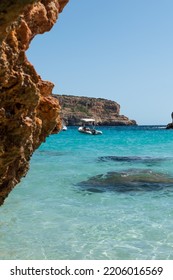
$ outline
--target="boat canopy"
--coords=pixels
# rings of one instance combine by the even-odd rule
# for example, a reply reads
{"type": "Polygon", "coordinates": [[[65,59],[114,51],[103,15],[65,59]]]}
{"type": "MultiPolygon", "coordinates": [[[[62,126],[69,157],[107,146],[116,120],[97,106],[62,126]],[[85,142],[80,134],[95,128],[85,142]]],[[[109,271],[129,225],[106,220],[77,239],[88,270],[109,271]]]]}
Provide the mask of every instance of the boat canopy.
{"type": "Polygon", "coordinates": [[[95,119],[89,118],[84,118],[82,119],[81,120],[81,121],[86,122],[95,122],[95,119]]]}

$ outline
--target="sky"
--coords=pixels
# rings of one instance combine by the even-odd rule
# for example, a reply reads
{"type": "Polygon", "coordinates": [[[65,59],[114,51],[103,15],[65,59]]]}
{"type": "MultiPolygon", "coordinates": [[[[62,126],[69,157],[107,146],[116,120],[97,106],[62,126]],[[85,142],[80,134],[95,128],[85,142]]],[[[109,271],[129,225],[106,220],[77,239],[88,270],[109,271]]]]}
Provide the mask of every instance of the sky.
{"type": "Polygon", "coordinates": [[[43,80],[48,80],[56,84],[52,93],[92,97],[109,99],[117,102],[121,105],[120,113],[132,119],[136,120],[139,125],[165,125],[171,122],[171,114],[173,107],[173,0],[70,0],[60,15],[58,20],[50,32],[41,35],[37,35],[33,40],[27,53],[27,57],[43,80]]]}

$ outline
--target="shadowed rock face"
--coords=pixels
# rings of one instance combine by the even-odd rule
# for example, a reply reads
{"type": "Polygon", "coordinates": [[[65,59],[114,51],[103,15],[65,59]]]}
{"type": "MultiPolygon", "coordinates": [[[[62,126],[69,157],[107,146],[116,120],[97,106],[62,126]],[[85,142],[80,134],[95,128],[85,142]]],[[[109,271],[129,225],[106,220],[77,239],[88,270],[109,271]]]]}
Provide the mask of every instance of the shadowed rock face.
{"type": "Polygon", "coordinates": [[[31,41],[35,35],[49,31],[56,21],[60,12],[69,0],[44,0],[40,1],[24,0],[18,0],[16,1],[9,0],[0,2],[0,206],[11,190],[27,172],[30,158],[35,149],[41,144],[50,133],[59,131],[61,127],[60,114],[60,108],[58,100],[51,96],[52,90],[54,85],[50,82],[46,81],[42,81],[40,76],[36,72],[34,68],[29,62],[26,57],[25,52],[28,48],[31,41]]]}
{"type": "Polygon", "coordinates": [[[173,129],[173,123],[169,123],[168,125],[167,123],[166,129],[173,129]]]}
{"type": "Polygon", "coordinates": [[[150,170],[143,170],[133,169],[122,172],[110,172],[106,174],[103,174],[92,177],[89,180],[81,182],[78,185],[82,191],[97,192],[103,192],[108,191],[124,193],[125,192],[136,192],[157,191],[163,189],[169,189],[173,191],[173,178],[161,173],[156,173],[150,170]]]}

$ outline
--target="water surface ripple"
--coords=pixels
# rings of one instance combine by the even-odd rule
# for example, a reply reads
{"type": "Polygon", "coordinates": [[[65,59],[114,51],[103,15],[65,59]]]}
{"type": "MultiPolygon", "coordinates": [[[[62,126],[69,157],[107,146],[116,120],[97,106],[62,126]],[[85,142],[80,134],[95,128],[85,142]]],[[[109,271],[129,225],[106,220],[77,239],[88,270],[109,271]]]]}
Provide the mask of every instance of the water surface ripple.
{"type": "Polygon", "coordinates": [[[80,134],[75,126],[56,135],[50,136],[34,155],[31,161],[30,170],[27,175],[11,193],[0,210],[0,259],[114,259],[173,259],[173,194],[172,189],[173,167],[173,131],[154,126],[137,127],[101,127],[103,134],[98,137],[80,134]]]}

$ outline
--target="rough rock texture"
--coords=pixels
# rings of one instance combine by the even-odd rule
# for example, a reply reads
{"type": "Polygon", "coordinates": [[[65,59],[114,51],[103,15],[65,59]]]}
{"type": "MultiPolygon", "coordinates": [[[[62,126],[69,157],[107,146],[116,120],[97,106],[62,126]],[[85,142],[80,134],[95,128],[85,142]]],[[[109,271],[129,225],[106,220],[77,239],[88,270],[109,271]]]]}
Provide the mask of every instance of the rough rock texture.
{"type": "Polygon", "coordinates": [[[26,0],[8,0],[6,1],[0,1],[0,206],[11,190],[27,172],[30,158],[35,149],[39,146],[52,131],[59,130],[61,126],[60,116],[60,108],[58,100],[51,96],[53,84],[47,81],[42,81],[40,77],[36,72],[34,68],[28,61],[26,57],[25,52],[29,46],[29,44],[36,34],[40,34],[50,30],[56,21],[59,13],[69,0],[42,0],[38,1],[26,0]]]}
{"type": "Polygon", "coordinates": [[[65,95],[58,96],[54,95],[57,99],[58,97],[61,107],[61,117],[64,121],[66,125],[80,125],[81,123],[81,118],[85,118],[90,117],[95,118],[96,122],[100,125],[118,126],[119,125],[136,125],[136,121],[132,120],[123,115],[120,115],[120,105],[117,103],[113,101],[101,98],[94,98],[84,97],[65,95]]]}

